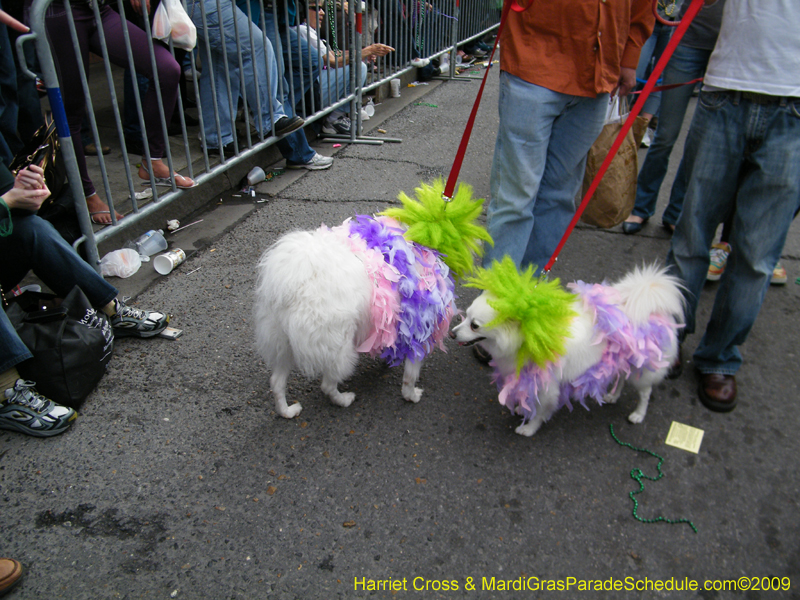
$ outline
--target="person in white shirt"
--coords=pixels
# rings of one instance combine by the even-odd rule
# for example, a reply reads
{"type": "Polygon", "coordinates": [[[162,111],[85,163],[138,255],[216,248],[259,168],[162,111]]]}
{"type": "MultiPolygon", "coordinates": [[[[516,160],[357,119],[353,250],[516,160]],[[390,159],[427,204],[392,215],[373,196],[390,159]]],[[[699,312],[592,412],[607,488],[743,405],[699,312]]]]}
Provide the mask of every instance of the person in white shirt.
{"type": "Polygon", "coordinates": [[[734,409],[737,402],[736,374],[744,360],[737,347],[745,342],[757,317],[794,216],[800,205],[800,173],[795,160],[800,154],[800,69],[796,68],[800,50],[800,14],[796,0],[726,0],[718,40],[710,58],[693,121],[686,140],[684,156],[686,195],[666,261],[686,284],[686,326],[683,335],[694,332],[697,306],[709,268],[709,251],[719,223],[734,214],[730,240],[732,251],[716,292],[713,309],[704,335],[692,360],[700,375],[698,394],[702,403],[711,410],[723,413],[734,409]]]}

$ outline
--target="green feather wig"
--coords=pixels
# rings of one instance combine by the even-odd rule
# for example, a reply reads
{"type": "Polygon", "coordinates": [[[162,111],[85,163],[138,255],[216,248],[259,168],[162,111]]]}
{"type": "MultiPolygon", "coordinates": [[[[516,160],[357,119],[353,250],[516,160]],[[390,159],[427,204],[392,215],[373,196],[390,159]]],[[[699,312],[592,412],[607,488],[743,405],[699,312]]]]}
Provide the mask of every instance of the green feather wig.
{"type": "Polygon", "coordinates": [[[564,352],[565,340],[569,335],[570,321],[579,314],[572,307],[577,296],[563,289],[558,278],[549,281],[541,280],[534,276],[534,267],[530,266],[521,273],[508,255],[501,262],[494,261],[489,269],[480,268],[473,276],[467,279],[466,287],[472,287],[487,291],[493,297],[488,304],[497,312],[497,316],[487,326],[491,327],[514,321],[519,325],[523,340],[522,346],[517,355],[517,372],[531,360],[543,369],[547,363],[555,362],[564,352]]]}
{"type": "Polygon", "coordinates": [[[441,254],[443,261],[458,280],[474,270],[475,256],[482,256],[483,248],[481,241],[494,244],[487,230],[475,222],[481,213],[484,199],[472,200],[472,186],[460,183],[451,201],[444,201],[443,194],[445,185],[442,179],[438,179],[431,185],[422,184],[415,189],[416,200],[401,192],[398,197],[403,207],[391,207],[379,214],[393,218],[407,226],[406,239],[435,250],[441,254]]]}

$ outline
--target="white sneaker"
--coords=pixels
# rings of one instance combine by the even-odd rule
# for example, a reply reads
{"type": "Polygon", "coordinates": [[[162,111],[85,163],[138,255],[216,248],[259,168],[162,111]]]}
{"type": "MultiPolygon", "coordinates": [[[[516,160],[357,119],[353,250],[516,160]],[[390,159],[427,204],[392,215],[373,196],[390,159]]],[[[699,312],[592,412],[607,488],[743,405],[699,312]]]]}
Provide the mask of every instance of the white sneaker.
{"type": "Polygon", "coordinates": [[[315,153],[311,160],[304,164],[299,164],[289,163],[287,160],[286,167],[288,169],[296,169],[319,170],[329,169],[333,162],[333,158],[324,156],[318,153],[315,153]]]}

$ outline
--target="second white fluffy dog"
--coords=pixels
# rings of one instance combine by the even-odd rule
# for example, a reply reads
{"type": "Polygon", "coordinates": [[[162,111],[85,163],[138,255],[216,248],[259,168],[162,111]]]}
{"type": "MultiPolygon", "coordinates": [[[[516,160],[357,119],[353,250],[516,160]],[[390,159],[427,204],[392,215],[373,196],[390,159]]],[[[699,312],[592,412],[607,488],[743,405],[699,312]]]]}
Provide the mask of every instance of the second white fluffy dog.
{"type": "Polygon", "coordinates": [[[495,263],[490,270],[481,270],[469,285],[485,290],[467,310],[463,321],[450,334],[462,345],[480,344],[492,355],[501,403],[525,419],[515,432],[530,437],[560,408],[576,400],[585,406],[586,399],[593,398],[601,404],[617,402],[626,380],[637,389],[639,397],[638,407],[627,418],[637,424],[644,419],[653,387],[663,380],[678,355],[677,329],[683,321],[683,298],[679,280],[656,266],[638,268],[611,286],[578,282],[568,286],[572,293],[563,290],[557,279],[548,282],[535,280],[531,269],[521,274],[507,256],[502,263],[495,263]]]}

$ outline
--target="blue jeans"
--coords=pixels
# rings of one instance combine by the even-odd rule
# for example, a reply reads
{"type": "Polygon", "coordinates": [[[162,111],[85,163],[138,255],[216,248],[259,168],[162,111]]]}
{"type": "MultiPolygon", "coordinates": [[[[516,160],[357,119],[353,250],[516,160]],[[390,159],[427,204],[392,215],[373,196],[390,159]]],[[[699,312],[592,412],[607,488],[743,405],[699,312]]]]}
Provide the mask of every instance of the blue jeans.
{"type": "MultiPolygon", "coordinates": [[[[18,284],[31,269],[41,280],[60,297],[65,297],[75,285],[79,286],[95,307],[103,307],[117,297],[117,290],[109,284],[76,253],[49,222],[29,212],[12,210],[13,231],[10,236],[0,238],[0,254],[3,258],[0,264],[0,282],[4,290],[8,291],[18,284]]],[[[0,374],[32,356],[19,338],[4,311],[0,309],[0,374]]]]}
{"type": "Polygon", "coordinates": [[[198,38],[202,41],[200,57],[204,64],[199,81],[199,91],[206,144],[210,147],[221,147],[234,141],[234,120],[241,90],[253,117],[254,123],[264,136],[269,136],[272,124],[287,115],[278,97],[278,67],[272,45],[265,40],[261,30],[238,8],[229,0],[220,1],[221,13],[217,9],[217,0],[192,0],[187,9],[197,29],[198,38]],[[218,109],[220,131],[218,135],[215,119],[214,106],[218,109]],[[205,65],[210,49],[212,65],[205,65]],[[207,30],[203,24],[203,12],[207,23],[207,30]],[[241,58],[243,74],[238,66],[241,58]],[[212,91],[212,77],[216,95],[212,91]],[[240,89],[244,80],[244,90],[240,89]],[[239,43],[237,47],[237,29],[239,43]]]}
{"type": "MultiPolygon", "coordinates": [[[[681,130],[685,114],[694,89],[694,85],[665,90],[662,94],[658,123],[654,137],[638,175],[635,205],[632,214],[646,220],[654,215],[661,185],[668,169],[670,155],[681,130]]],[[[663,72],[662,81],[665,85],[690,81],[703,75],[712,51],[686,47],[679,44],[663,72]]],[[[683,170],[680,166],[673,187],[669,203],[662,217],[663,222],[674,225],[677,221],[682,207],[685,188],[683,184],[684,178],[683,170]]]]}
{"type": "MultiPolygon", "coordinates": [[[[637,65],[636,76],[637,80],[644,81],[648,79],[654,65],[658,62],[672,35],[672,27],[656,22],[653,32],[643,46],[640,55],[639,65],[637,65]]],[[[653,115],[658,114],[660,105],[661,96],[661,92],[653,92],[647,98],[641,112],[653,115]]]]}
{"type": "MultiPolygon", "coordinates": [[[[346,96],[351,92],[350,87],[350,64],[343,67],[323,70],[319,78],[322,107],[317,107],[317,109],[329,106],[333,104],[346,96]]],[[[360,81],[362,87],[367,77],[367,66],[364,62],[360,62],[360,69],[359,73],[360,81]]]]}
{"type": "Polygon", "coordinates": [[[800,100],[764,105],[740,98],[732,92],[702,92],[686,142],[684,160],[687,187],[684,207],[676,226],[667,260],[686,286],[686,334],[694,332],[698,300],[703,288],[709,264],[709,251],[719,223],[735,212],[730,241],[732,250],[716,294],[711,316],[704,335],[694,355],[694,362],[700,373],[735,374],[743,362],[738,346],[744,343],[754,323],[768,288],[773,269],[781,254],[792,219],[800,203],[800,171],[792,160],[800,151],[800,100]]]}
{"type": "Polygon", "coordinates": [[[488,207],[488,228],[495,245],[488,248],[483,260],[484,267],[508,254],[520,268],[532,264],[541,269],[550,258],[575,212],[575,199],[584,175],[587,153],[603,128],[609,96],[605,94],[590,98],[565,95],[527,82],[506,72],[500,72],[499,110],[500,119],[491,174],[491,200],[488,207]]]}
{"type": "MultiPolygon", "coordinates": [[[[297,131],[279,140],[277,147],[288,164],[306,164],[313,158],[316,153],[309,145],[304,131],[297,131]]],[[[294,109],[291,102],[290,88],[285,77],[285,68],[283,58],[283,52],[278,52],[276,56],[279,72],[279,76],[282,83],[283,94],[282,101],[288,116],[294,115],[294,109]]],[[[264,32],[274,48],[283,47],[279,44],[278,31],[272,10],[265,8],[265,15],[264,32]]]]}

